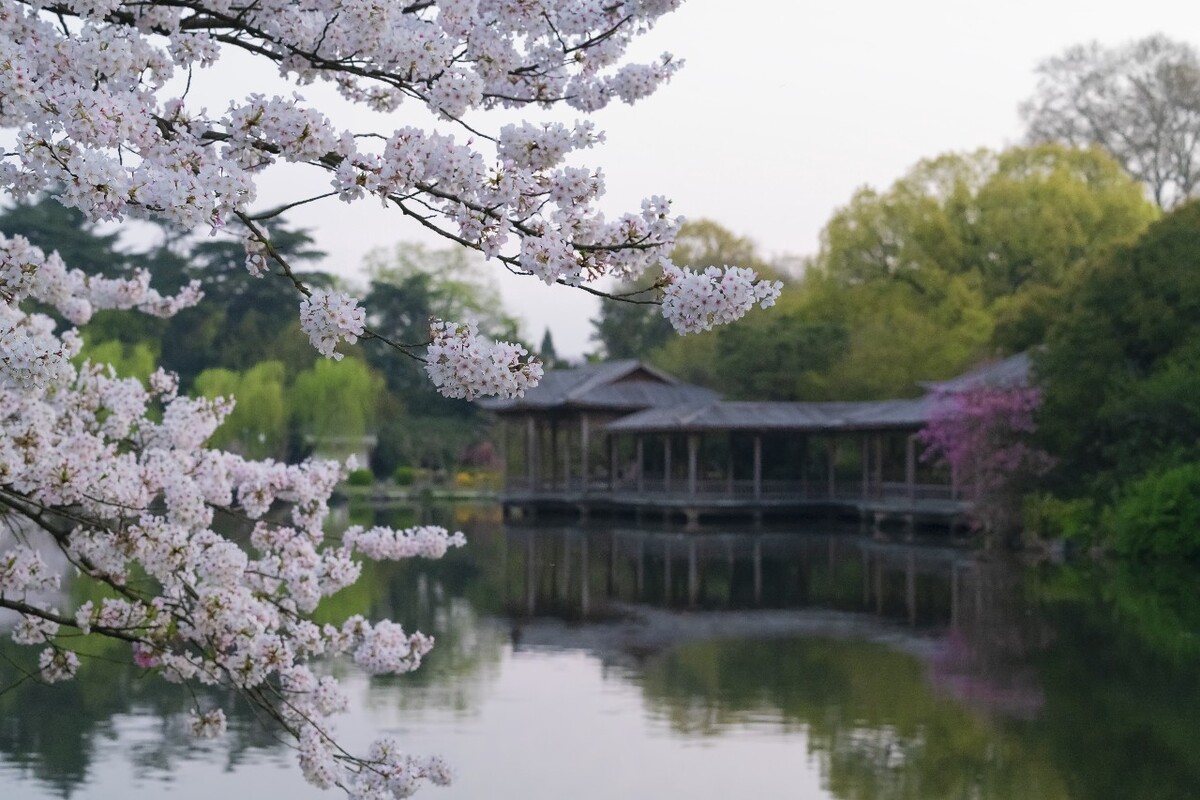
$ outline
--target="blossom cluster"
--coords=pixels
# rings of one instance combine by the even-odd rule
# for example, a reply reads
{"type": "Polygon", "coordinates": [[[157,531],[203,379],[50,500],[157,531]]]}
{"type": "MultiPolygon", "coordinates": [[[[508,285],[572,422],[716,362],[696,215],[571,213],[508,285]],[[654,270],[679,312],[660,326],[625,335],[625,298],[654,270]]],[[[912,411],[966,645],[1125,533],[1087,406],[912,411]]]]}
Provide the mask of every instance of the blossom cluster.
{"type": "Polygon", "coordinates": [[[316,289],[300,303],[300,321],[302,330],[308,335],[311,343],[322,355],[340,361],[344,355],[334,350],[340,340],[352,344],[365,332],[365,311],[355,299],[344,293],[316,289]]]}
{"type": "Polygon", "coordinates": [[[699,273],[664,262],[663,274],[666,284],[664,289],[663,314],[676,330],[682,334],[706,331],[718,324],[727,323],[741,318],[756,304],[763,308],[771,307],[778,297],[783,284],[778,281],[759,280],[755,270],[727,266],[723,268],[710,267],[699,273]]]}
{"type": "Polygon", "coordinates": [[[435,320],[431,326],[431,342],[428,346],[425,369],[434,384],[445,397],[471,399],[481,394],[496,395],[507,398],[522,396],[525,390],[536,385],[544,372],[541,363],[536,357],[529,357],[526,349],[514,343],[490,341],[480,336],[474,323],[457,323],[435,320]]]}

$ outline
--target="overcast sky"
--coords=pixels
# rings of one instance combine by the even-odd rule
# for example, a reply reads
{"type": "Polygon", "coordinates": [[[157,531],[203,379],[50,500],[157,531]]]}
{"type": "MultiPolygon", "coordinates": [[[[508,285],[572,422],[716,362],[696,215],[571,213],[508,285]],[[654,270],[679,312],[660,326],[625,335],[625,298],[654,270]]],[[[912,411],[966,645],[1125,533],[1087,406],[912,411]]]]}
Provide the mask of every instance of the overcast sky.
{"type": "MultiPolygon", "coordinates": [[[[711,218],[755,241],[768,256],[807,255],[816,251],[824,222],[861,186],[887,187],[919,159],[945,152],[1017,144],[1022,133],[1016,105],[1035,89],[1034,65],[1073,44],[1094,39],[1111,45],[1159,32],[1194,44],[1200,41],[1200,4],[1178,0],[1014,0],[1004,3],[963,0],[870,0],[812,3],[777,0],[688,0],[636,46],[634,55],[647,60],[666,50],[686,60],[686,68],[656,94],[635,106],[612,106],[594,117],[609,141],[581,160],[606,170],[608,192],[603,208],[612,214],[636,209],[644,196],[664,193],[687,218],[711,218]]],[[[346,206],[333,201],[290,216],[295,223],[312,227],[322,248],[330,253],[325,269],[353,277],[369,248],[405,240],[427,241],[413,223],[370,202],[346,206]]],[[[520,280],[496,269],[506,303],[524,322],[525,335],[537,343],[548,325],[560,355],[577,356],[594,347],[588,340],[597,302],[575,289],[547,289],[533,279],[520,280]]],[[[379,127],[389,130],[410,123],[404,108],[379,127]]],[[[265,192],[286,192],[286,183],[265,192]]]]}

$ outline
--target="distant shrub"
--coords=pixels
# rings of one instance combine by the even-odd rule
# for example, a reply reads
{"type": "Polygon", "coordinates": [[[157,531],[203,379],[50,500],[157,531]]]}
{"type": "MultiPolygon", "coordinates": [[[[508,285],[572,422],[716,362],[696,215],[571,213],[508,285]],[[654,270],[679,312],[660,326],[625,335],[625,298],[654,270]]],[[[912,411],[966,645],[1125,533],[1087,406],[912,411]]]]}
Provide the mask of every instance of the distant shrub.
{"type": "Polygon", "coordinates": [[[1065,500],[1046,494],[1037,494],[1026,498],[1023,507],[1024,533],[1030,539],[1065,539],[1084,544],[1095,543],[1099,532],[1099,521],[1095,505],[1089,498],[1065,500]]]}
{"type": "Polygon", "coordinates": [[[410,486],[415,483],[419,473],[418,469],[413,466],[402,465],[395,468],[392,474],[392,477],[395,483],[400,486],[410,486]]]}
{"type": "Polygon", "coordinates": [[[1122,555],[1145,558],[1185,557],[1200,558],[1200,462],[1150,472],[1127,486],[1117,502],[1104,516],[1105,525],[1111,530],[1114,548],[1122,555]]]}
{"type": "Polygon", "coordinates": [[[350,472],[347,479],[348,483],[352,486],[360,487],[371,486],[374,482],[374,476],[370,469],[355,469],[350,472]]]}

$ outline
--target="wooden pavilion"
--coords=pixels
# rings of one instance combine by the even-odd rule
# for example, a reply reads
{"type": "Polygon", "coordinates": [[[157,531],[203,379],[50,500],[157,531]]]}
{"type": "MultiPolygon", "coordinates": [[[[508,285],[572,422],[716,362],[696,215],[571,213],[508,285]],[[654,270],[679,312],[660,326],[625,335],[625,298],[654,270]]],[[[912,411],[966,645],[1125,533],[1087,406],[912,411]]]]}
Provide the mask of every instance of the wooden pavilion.
{"type": "Polygon", "coordinates": [[[764,515],[793,516],[815,511],[955,524],[971,505],[953,473],[921,462],[917,433],[924,427],[940,397],[983,383],[994,385],[1024,384],[1029,369],[1023,354],[945,382],[924,384],[925,394],[917,398],[866,402],[747,402],[722,400],[716,393],[683,382],[638,361],[618,361],[548,372],[540,385],[519,399],[486,402],[497,417],[505,474],[502,502],[511,516],[536,514],[539,510],[656,513],[696,523],[703,517],[747,516],[759,521],[764,515]]]}

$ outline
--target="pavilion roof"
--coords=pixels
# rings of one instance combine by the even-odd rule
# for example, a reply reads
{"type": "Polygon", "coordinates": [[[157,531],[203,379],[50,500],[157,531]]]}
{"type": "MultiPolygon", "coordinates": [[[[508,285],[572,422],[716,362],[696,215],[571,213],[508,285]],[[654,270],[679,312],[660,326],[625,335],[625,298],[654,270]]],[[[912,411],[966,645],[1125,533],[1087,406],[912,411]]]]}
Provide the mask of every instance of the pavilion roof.
{"type": "Polygon", "coordinates": [[[928,419],[935,400],[928,396],[912,399],[852,402],[769,402],[711,401],[666,408],[651,408],[626,416],[607,425],[606,430],[613,432],[640,433],[661,432],[697,432],[714,430],[831,432],[835,431],[899,429],[921,427],[928,419]]]}
{"type": "Polygon", "coordinates": [[[1002,388],[1029,386],[1030,380],[1030,363],[1029,352],[1027,351],[1004,359],[990,363],[948,380],[935,382],[931,381],[921,382],[918,384],[933,393],[956,393],[983,386],[1002,388]]]}
{"type": "Polygon", "coordinates": [[[499,413],[509,413],[526,410],[575,409],[609,409],[619,411],[635,411],[653,407],[712,402],[720,397],[715,392],[679,380],[637,360],[621,360],[587,365],[575,368],[548,370],[535,388],[528,390],[522,398],[482,400],[480,406],[499,413]]]}

